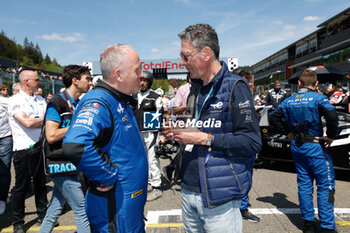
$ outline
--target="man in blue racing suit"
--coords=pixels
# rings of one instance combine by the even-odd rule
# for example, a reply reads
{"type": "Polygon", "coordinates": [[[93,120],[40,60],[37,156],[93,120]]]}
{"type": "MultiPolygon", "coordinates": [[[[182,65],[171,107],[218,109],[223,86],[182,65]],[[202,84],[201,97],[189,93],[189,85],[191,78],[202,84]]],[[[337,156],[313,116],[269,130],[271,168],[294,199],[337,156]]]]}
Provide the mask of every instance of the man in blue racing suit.
{"type": "Polygon", "coordinates": [[[336,137],[338,133],[338,118],[335,109],[329,102],[326,96],[316,93],[315,90],[318,84],[316,73],[310,70],[305,70],[300,76],[298,82],[300,89],[296,94],[283,101],[271,115],[270,122],[272,126],[281,132],[285,132],[292,141],[291,148],[297,174],[298,192],[301,213],[301,217],[304,221],[304,232],[310,233],[316,231],[313,201],[313,180],[316,180],[318,213],[320,222],[321,232],[335,232],[334,203],[335,183],[334,179],[335,177],[331,157],[327,149],[336,137]],[[327,136],[323,136],[322,115],[325,119],[327,128],[327,136]]]}
{"type": "Polygon", "coordinates": [[[140,91],[140,79],[142,72],[138,54],[128,45],[115,44],[106,48],[100,56],[100,63],[103,79],[98,81],[94,88],[85,95],[76,109],[71,126],[65,136],[63,147],[65,155],[71,159],[72,163],[90,179],[89,189],[86,195],[86,212],[94,232],[145,232],[145,227],[143,219],[144,206],[146,201],[147,192],[148,170],[147,154],[131,107],[135,102],[131,94],[140,91]]]}

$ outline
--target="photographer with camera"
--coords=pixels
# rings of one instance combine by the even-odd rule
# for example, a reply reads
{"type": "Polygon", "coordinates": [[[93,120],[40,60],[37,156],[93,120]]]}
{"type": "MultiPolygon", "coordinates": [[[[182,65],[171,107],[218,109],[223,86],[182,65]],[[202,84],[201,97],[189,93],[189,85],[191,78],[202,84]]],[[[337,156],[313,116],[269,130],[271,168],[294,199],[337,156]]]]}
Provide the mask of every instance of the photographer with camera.
{"type": "Polygon", "coordinates": [[[134,110],[135,117],[143,139],[146,149],[148,153],[149,173],[148,184],[148,190],[147,201],[152,201],[162,197],[162,191],[160,190],[161,182],[161,176],[160,167],[159,156],[157,157],[155,153],[155,145],[157,144],[157,140],[162,143],[166,142],[164,136],[157,137],[160,132],[161,118],[163,114],[162,100],[161,96],[150,90],[153,82],[153,74],[147,71],[143,71],[144,76],[141,76],[141,87],[140,92],[133,96],[138,100],[137,106],[134,110]]]}

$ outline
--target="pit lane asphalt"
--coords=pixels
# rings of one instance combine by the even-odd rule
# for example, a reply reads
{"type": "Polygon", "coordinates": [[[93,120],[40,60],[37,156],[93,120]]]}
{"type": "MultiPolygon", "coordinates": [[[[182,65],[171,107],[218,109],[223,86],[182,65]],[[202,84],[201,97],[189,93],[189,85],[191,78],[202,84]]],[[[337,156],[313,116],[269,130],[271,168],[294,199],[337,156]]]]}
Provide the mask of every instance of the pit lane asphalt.
{"type": "MultiPolygon", "coordinates": [[[[298,204],[296,177],[294,170],[294,165],[290,163],[276,163],[267,167],[254,169],[253,182],[253,186],[250,192],[250,210],[261,218],[259,223],[252,223],[243,219],[243,232],[248,233],[259,233],[302,232],[303,223],[300,219],[298,204]]],[[[146,233],[177,232],[184,232],[181,220],[181,211],[180,188],[178,184],[169,184],[163,178],[163,197],[147,203],[145,207],[145,215],[148,220],[146,223],[146,233]]],[[[349,193],[350,183],[350,171],[336,171],[336,188],[335,201],[337,230],[340,233],[350,232],[350,197],[349,193]]],[[[29,230],[26,232],[38,232],[40,225],[38,225],[33,192],[29,192],[26,201],[26,208],[25,227],[29,230]]],[[[56,227],[53,232],[58,233],[67,233],[76,232],[73,211],[68,208],[59,219],[59,227],[56,227]]],[[[12,216],[10,206],[8,206],[4,215],[0,216],[0,232],[12,232],[12,216]]],[[[48,182],[48,188],[49,192],[48,197],[50,201],[53,186],[53,182],[48,182]]],[[[12,165],[12,176],[11,189],[13,186],[15,177],[12,165]]],[[[169,160],[161,160],[162,166],[169,164],[169,160]]],[[[316,188],[314,191],[314,206],[317,207],[316,200],[316,188]]]]}

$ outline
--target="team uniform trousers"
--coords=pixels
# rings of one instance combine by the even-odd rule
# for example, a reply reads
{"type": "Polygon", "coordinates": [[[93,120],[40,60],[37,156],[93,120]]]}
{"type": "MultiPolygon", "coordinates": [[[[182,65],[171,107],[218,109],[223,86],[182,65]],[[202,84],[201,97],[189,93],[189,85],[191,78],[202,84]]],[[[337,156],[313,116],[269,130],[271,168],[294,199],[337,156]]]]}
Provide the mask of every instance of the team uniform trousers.
{"type": "Polygon", "coordinates": [[[292,146],[292,152],[297,174],[298,194],[302,219],[309,221],[315,221],[315,218],[313,202],[313,182],[316,181],[317,191],[317,202],[320,225],[322,228],[331,229],[335,229],[334,207],[335,177],[331,156],[325,148],[322,148],[320,144],[316,143],[305,143],[298,148],[293,141],[292,146]],[[320,156],[307,156],[306,152],[315,153],[316,150],[320,156]]]}
{"type": "MultiPolygon", "coordinates": [[[[248,209],[249,203],[249,198],[248,194],[250,193],[248,193],[242,198],[241,203],[240,210],[244,210],[248,209]]],[[[252,164],[251,171],[253,175],[254,161],[255,163],[255,156],[254,155],[252,162],[252,164]]]]}

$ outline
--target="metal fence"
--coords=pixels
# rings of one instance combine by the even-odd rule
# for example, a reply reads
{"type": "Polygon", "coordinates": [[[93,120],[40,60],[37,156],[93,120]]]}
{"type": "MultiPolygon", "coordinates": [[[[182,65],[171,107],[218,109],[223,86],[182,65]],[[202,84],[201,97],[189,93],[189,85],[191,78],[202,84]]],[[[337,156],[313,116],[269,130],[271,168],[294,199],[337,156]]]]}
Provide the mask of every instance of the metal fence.
{"type": "MultiPolygon", "coordinates": [[[[49,93],[50,93],[54,94],[59,92],[60,89],[64,87],[64,85],[62,81],[60,80],[50,79],[46,79],[40,78],[40,87],[41,87],[43,91],[43,95],[45,96],[49,93]]],[[[0,72],[0,84],[3,84],[8,86],[9,88],[9,94],[12,94],[12,85],[15,83],[19,82],[18,76],[19,75],[14,73],[0,72]]]]}

